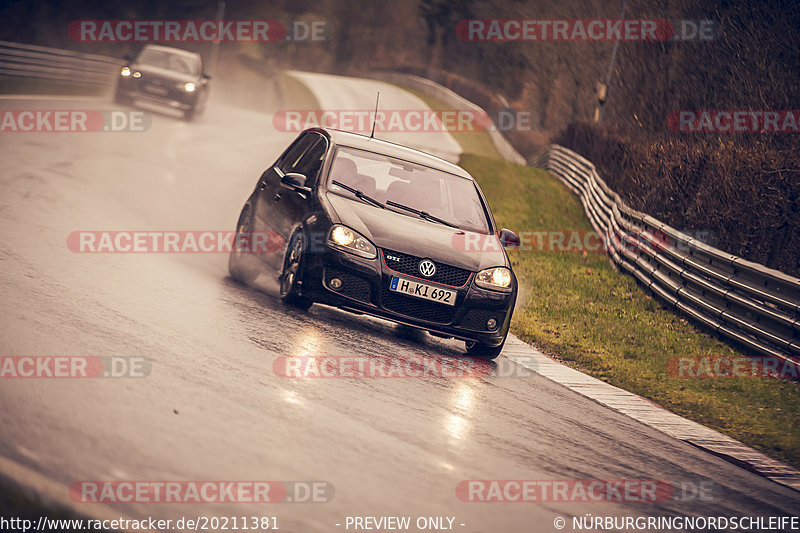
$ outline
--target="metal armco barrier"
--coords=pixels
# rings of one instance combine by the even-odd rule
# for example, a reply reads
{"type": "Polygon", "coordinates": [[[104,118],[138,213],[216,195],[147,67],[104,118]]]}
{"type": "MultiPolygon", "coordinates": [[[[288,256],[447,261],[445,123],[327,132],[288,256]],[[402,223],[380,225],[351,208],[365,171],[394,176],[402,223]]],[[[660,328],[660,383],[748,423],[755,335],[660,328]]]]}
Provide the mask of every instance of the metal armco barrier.
{"type": "Polygon", "coordinates": [[[0,41],[0,77],[9,78],[29,78],[53,80],[62,80],[101,85],[111,85],[123,61],[111,57],[80,53],[46,47],[0,41]]]}
{"type": "Polygon", "coordinates": [[[714,248],[688,236],[660,221],[630,208],[599,177],[593,164],[576,153],[554,144],[543,157],[537,158],[536,163],[554,174],[578,195],[595,230],[607,238],[610,257],[620,268],[631,274],[665,302],[723,336],[758,354],[773,357],[800,366],[800,279],[714,248]]]}

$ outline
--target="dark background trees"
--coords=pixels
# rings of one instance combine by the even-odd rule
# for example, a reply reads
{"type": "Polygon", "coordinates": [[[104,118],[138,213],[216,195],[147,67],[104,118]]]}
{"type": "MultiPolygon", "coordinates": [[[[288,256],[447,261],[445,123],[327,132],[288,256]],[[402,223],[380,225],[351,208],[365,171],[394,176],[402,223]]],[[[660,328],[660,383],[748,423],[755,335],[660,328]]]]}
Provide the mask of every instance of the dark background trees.
{"type": "MultiPolygon", "coordinates": [[[[507,133],[522,155],[534,156],[554,140],[575,148],[596,163],[604,178],[634,206],[685,230],[709,230],[718,245],[732,252],[800,275],[800,133],[675,133],[667,128],[667,116],[676,110],[800,110],[800,3],[794,1],[680,0],[627,0],[624,18],[714,20],[715,36],[709,40],[620,43],[600,124],[592,124],[596,83],[604,79],[612,52],[613,42],[466,42],[457,37],[455,26],[462,19],[476,18],[571,19],[619,18],[623,0],[406,0],[396,1],[378,0],[229,0],[226,19],[325,20],[326,41],[319,43],[225,43],[222,49],[229,55],[246,57],[249,68],[275,69],[285,67],[356,75],[380,69],[409,71],[441,82],[493,112],[507,108],[532,113],[534,129],[507,133]]],[[[0,6],[0,39],[120,56],[135,51],[138,45],[73,43],[66,34],[69,21],[81,19],[209,19],[215,16],[216,3],[185,0],[54,0],[50,1],[6,0],[0,6]]],[[[207,54],[210,45],[187,46],[207,54]]]]}

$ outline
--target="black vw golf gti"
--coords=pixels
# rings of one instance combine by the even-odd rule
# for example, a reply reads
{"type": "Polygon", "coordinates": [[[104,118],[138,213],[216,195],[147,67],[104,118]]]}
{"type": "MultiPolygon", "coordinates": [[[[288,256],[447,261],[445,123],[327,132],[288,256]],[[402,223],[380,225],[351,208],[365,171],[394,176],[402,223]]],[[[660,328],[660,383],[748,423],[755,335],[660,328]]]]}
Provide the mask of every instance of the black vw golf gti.
{"type": "Polygon", "coordinates": [[[241,211],[229,267],[232,277],[276,295],[286,303],[306,309],[316,302],[383,318],[426,330],[437,336],[464,339],[469,354],[493,358],[500,353],[508,331],[517,293],[517,282],[504,248],[520,244],[516,234],[505,229],[498,231],[486,200],[474,179],[462,168],[423,152],[365,136],[333,130],[314,128],[304,131],[262,176],[241,211]]]}

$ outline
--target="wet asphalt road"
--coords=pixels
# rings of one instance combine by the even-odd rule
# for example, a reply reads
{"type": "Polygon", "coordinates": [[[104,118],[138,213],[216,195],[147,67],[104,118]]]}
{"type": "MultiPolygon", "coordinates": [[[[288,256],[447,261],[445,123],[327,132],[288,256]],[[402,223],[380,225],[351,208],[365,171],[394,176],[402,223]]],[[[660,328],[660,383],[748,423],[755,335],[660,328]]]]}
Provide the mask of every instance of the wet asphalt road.
{"type": "MultiPolygon", "coordinates": [[[[63,485],[82,480],[325,480],[335,487],[335,497],[326,504],[111,504],[112,509],[131,517],[177,518],[183,516],[278,515],[281,531],[345,531],[345,516],[451,516],[457,532],[555,531],[554,518],[584,515],[787,515],[800,509],[798,494],[673,439],[536,375],[513,377],[386,379],[287,379],[275,375],[272,364],[280,356],[460,357],[463,344],[429,337],[404,339],[392,324],[315,305],[308,313],[294,310],[228,279],[225,254],[77,254],[66,248],[66,237],[75,230],[232,230],[240,207],[262,173],[294,136],[273,131],[270,116],[246,111],[217,101],[195,125],[156,113],[150,130],[139,133],[0,133],[0,284],[2,292],[0,348],[3,355],[109,355],[146,357],[153,367],[146,379],[3,379],[0,383],[0,454],[63,485]],[[660,503],[469,503],[458,500],[455,486],[467,479],[567,480],[572,479],[656,479],[674,484],[712,482],[711,501],[671,499],[660,503]]],[[[53,109],[115,107],[103,101],[0,100],[1,109],[41,107],[53,109]]],[[[92,514],[91,504],[80,504],[81,511],[92,514]]]]}

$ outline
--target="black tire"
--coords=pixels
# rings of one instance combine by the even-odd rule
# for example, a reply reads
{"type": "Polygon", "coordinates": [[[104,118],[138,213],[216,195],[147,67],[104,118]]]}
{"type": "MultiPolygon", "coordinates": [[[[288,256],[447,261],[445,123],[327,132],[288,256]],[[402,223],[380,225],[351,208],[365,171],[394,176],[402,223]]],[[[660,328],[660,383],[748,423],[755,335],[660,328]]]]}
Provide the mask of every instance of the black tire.
{"type": "Polygon", "coordinates": [[[468,355],[489,359],[494,359],[498,357],[502,350],[505,342],[505,337],[499,346],[492,347],[477,341],[474,342],[466,341],[466,350],[468,355]]]}
{"type": "Polygon", "coordinates": [[[236,250],[237,235],[250,232],[250,207],[246,203],[240,214],[238,222],[237,220],[236,232],[234,239],[233,247],[229,255],[229,260],[228,269],[231,277],[239,282],[247,283],[247,279],[242,270],[241,259],[242,253],[236,250]]]}
{"type": "Polygon", "coordinates": [[[114,103],[121,105],[128,105],[131,103],[131,99],[129,95],[123,91],[117,88],[114,95],[114,103]]]}
{"type": "Polygon", "coordinates": [[[309,309],[314,302],[306,296],[302,295],[300,287],[302,274],[304,254],[306,247],[306,240],[305,235],[301,232],[295,232],[291,238],[287,250],[283,268],[280,278],[280,298],[283,303],[304,310],[309,309]]]}
{"type": "Polygon", "coordinates": [[[184,113],[183,117],[186,122],[190,122],[194,121],[197,115],[197,110],[196,105],[193,105],[193,106],[186,110],[184,113]]]}
{"type": "Polygon", "coordinates": [[[197,118],[204,112],[206,103],[205,99],[207,93],[203,89],[203,93],[198,95],[193,104],[192,107],[184,112],[184,119],[188,122],[194,121],[197,118]]]}
{"type": "Polygon", "coordinates": [[[203,89],[201,94],[198,97],[196,104],[195,104],[198,109],[197,112],[198,115],[205,113],[208,101],[209,95],[209,89],[203,89]]]}

